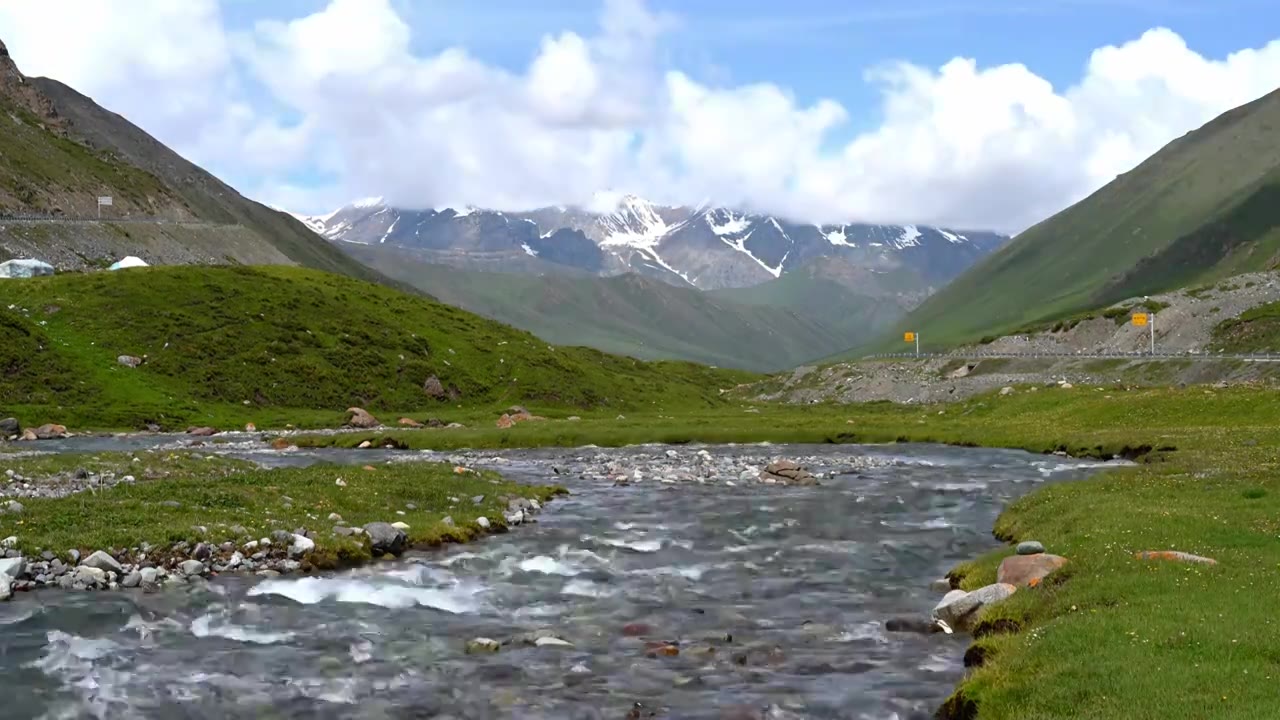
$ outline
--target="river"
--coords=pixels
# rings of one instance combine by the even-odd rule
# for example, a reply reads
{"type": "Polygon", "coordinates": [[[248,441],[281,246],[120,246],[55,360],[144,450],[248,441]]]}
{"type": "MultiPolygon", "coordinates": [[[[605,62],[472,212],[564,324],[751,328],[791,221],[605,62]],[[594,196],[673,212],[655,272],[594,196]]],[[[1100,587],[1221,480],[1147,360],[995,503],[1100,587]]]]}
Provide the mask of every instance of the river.
{"type": "MultiPolygon", "coordinates": [[[[928,584],[956,564],[997,546],[989,528],[1002,506],[1042,483],[1086,477],[1099,464],[1009,451],[913,446],[760,446],[549,450],[442,454],[339,451],[273,453],[247,440],[218,450],[268,463],[444,459],[496,469],[519,481],[563,483],[573,494],[550,504],[536,522],[472,544],[407,555],[400,561],[327,576],[267,579],[233,575],[158,592],[26,592],[0,607],[0,692],[6,699],[5,718],[895,718],[928,718],[963,675],[964,636],[885,633],[889,616],[926,616],[937,599],[928,584]],[[771,457],[796,458],[823,477],[818,487],[784,487],[738,482],[740,468],[771,457]],[[502,642],[499,652],[467,652],[477,637],[502,642]],[[686,471],[722,482],[661,482],[686,471]]],[[[158,439],[81,439],[45,446],[63,450],[136,449],[158,439]]]]}

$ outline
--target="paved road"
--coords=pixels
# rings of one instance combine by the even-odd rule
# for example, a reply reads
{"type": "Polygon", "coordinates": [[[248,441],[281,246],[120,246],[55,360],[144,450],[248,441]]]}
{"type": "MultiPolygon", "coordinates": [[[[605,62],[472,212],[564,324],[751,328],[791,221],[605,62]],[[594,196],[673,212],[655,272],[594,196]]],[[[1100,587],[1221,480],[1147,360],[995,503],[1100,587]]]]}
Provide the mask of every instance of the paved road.
{"type": "Polygon", "coordinates": [[[961,352],[954,351],[941,353],[887,353],[864,356],[864,359],[936,359],[941,358],[958,359],[1011,358],[1075,359],[1118,359],[1135,360],[1150,359],[1161,360],[1172,359],[1210,361],[1221,360],[1239,360],[1247,362],[1280,362],[1280,353],[1210,353],[1168,352],[1157,351],[1154,355],[1148,352],[1114,353],[1030,352],[1023,353],[1009,352],[961,352]]]}
{"type": "Polygon", "coordinates": [[[50,223],[82,225],[105,223],[117,224],[164,225],[193,228],[208,228],[235,227],[235,223],[216,223],[201,221],[178,221],[164,218],[142,217],[117,218],[105,217],[100,220],[96,218],[72,218],[56,216],[22,215],[0,215],[0,225],[7,224],[41,224],[50,223]]]}

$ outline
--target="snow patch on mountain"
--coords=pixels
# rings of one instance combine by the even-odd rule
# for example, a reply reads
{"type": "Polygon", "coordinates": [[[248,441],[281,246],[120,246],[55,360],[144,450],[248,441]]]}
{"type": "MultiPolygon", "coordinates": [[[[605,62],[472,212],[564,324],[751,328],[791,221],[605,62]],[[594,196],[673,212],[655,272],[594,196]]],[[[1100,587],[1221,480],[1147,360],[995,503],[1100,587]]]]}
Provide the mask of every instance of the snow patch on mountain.
{"type": "Polygon", "coordinates": [[[919,239],[923,236],[916,225],[908,225],[902,228],[902,232],[892,245],[899,250],[920,245],[919,239]]]}
{"type": "Polygon", "coordinates": [[[400,219],[398,215],[392,222],[379,240],[379,244],[384,244],[388,238],[394,230],[400,219]]]}
{"type": "Polygon", "coordinates": [[[384,203],[384,198],[380,196],[376,197],[371,197],[360,199],[352,203],[352,207],[364,209],[365,208],[377,207],[384,203]]]}
{"type": "Polygon", "coordinates": [[[837,229],[826,231],[820,226],[815,225],[829,243],[834,246],[842,246],[856,248],[856,243],[850,242],[845,232],[846,226],[841,226],[837,229]]]}
{"type": "Polygon", "coordinates": [[[736,215],[731,211],[710,212],[705,215],[707,224],[715,235],[722,237],[728,235],[735,235],[747,231],[751,223],[745,215],[736,215]],[[719,213],[727,217],[722,223],[717,223],[716,217],[719,213]]]}
{"type": "Polygon", "coordinates": [[[968,241],[964,235],[958,235],[945,230],[939,229],[938,231],[945,239],[954,244],[960,244],[968,241]]]}
{"type": "Polygon", "coordinates": [[[539,253],[526,242],[521,244],[523,251],[528,255],[532,257],[537,257],[539,253]]]}

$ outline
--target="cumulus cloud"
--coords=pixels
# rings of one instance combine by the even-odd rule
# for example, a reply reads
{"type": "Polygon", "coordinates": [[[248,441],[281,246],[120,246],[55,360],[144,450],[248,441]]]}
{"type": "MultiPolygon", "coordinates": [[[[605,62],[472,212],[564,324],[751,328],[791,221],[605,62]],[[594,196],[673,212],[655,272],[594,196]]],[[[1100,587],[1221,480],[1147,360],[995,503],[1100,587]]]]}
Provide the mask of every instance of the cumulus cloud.
{"type": "Polygon", "coordinates": [[[932,69],[900,61],[869,69],[864,77],[880,94],[882,124],[837,146],[832,139],[848,125],[853,111],[832,99],[802,104],[786,88],[768,84],[707,84],[662,61],[663,36],[679,19],[652,14],[640,0],[605,0],[595,32],[546,35],[523,71],[494,67],[458,46],[427,54],[414,51],[414,30],[389,0],[333,0],[313,14],[284,21],[261,21],[246,32],[227,31],[215,0],[131,0],[128,12],[107,13],[103,3],[35,0],[0,5],[0,35],[26,70],[58,77],[89,93],[265,201],[313,212],[342,197],[381,195],[404,206],[473,205],[509,209],[591,201],[603,190],[632,192],[673,204],[713,200],[814,221],[910,222],[1018,230],[1079,199],[1176,137],[1280,85],[1280,41],[1213,60],[1194,51],[1174,32],[1157,28],[1123,44],[1096,49],[1076,84],[1058,89],[1021,64],[983,67],[962,57],[932,69]]]}

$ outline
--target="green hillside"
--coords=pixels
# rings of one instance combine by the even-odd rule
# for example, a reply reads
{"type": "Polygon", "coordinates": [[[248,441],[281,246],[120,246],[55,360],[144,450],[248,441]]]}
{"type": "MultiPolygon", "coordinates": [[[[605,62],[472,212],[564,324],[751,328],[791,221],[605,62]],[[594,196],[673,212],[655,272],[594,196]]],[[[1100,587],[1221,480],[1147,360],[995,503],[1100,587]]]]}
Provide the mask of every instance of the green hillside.
{"type": "Polygon", "coordinates": [[[1084,200],[1020,234],[1005,247],[983,260],[914,311],[904,323],[935,344],[952,345],[1144,294],[1275,266],[1280,240],[1280,91],[1227,113],[1174,142],[1084,200]]]}
{"type": "Polygon", "coordinates": [[[913,272],[903,269],[881,272],[850,266],[836,259],[824,259],[768,282],[753,286],[712,291],[709,295],[726,301],[785,310],[816,323],[827,330],[830,337],[842,341],[844,350],[874,340],[879,333],[903,317],[910,305],[927,296],[925,281],[913,272]]]}
{"type": "Polygon", "coordinates": [[[750,379],[751,375],[679,363],[647,363],[581,348],[553,348],[534,336],[427,299],[337,275],[289,267],[168,267],[0,281],[0,416],[15,414],[27,421],[131,428],[153,421],[173,428],[208,417],[251,417],[267,408],[321,410],[339,414],[350,405],[385,411],[504,407],[516,402],[546,407],[615,408],[707,407],[719,403],[719,390],[750,379]],[[456,397],[430,398],[422,386],[433,375],[456,397]],[[136,370],[116,363],[120,354],[147,358],[136,370]]]}
{"type": "Polygon", "coordinates": [[[861,342],[896,314],[894,302],[862,297],[833,281],[815,282],[799,275],[741,291],[707,293],[632,274],[610,278],[527,275],[471,271],[414,261],[407,253],[383,247],[350,245],[348,253],[395,279],[410,283],[435,298],[531,332],[554,343],[590,346],[604,351],[648,359],[674,359],[759,371],[774,371],[793,367],[861,342]]]}

